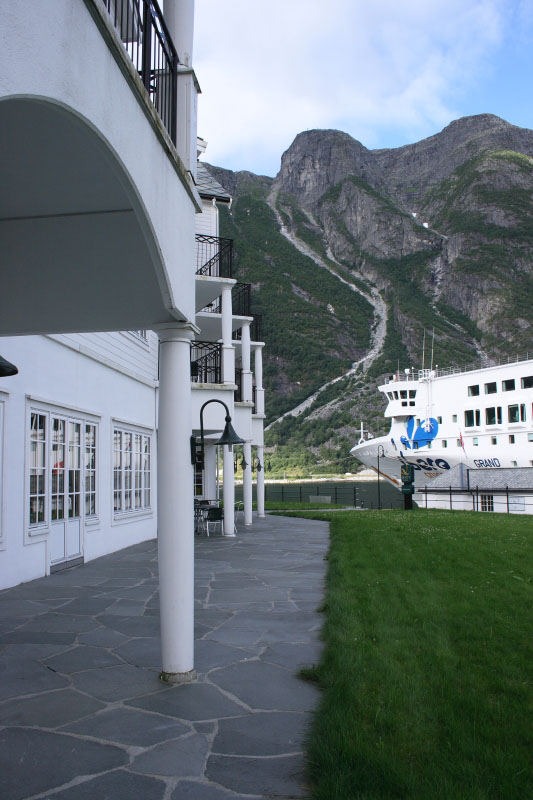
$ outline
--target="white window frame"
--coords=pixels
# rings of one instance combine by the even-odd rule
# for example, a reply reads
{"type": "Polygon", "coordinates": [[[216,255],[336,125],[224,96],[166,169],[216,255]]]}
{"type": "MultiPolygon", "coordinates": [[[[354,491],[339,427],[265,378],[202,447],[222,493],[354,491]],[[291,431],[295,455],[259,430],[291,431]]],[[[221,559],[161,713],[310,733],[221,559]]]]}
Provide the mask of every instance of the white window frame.
{"type": "Polygon", "coordinates": [[[26,410],[26,450],[24,510],[25,529],[29,538],[49,533],[52,524],[51,513],[51,494],[52,484],[51,477],[52,463],[51,459],[52,445],[51,427],[53,418],[64,419],[65,423],[74,422],[81,424],[80,454],[82,467],[80,478],[80,518],[86,526],[94,526],[100,523],[100,505],[101,501],[100,480],[100,419],[97,415],[93,415],[89,412],[53,405],[45,401],[35,400],[28,396],[26,410]],[[30,522],[29,506],[30,492],[31,446],[31,422],[32,414],[37,414],[45,417],[45,485],[44,490],[45,504],[43,521],[34,523],[30,522]],[[85,455],[86,451],[85,430],[87,424],[95,427],[95,514],[85,515],[85,455]]]}
{"type": "Polygon", "coordinates": [[[154,435],[153,430],[130,425],[112,419],[111,432],[111,508],[113,521],[133,519],[141,516],[153,514],[154,490],[154,435]],[[140,454],[141,470],[135,469],[135,446],[139,439],[141,445],[140,454]],[[124,453],[131,453],[131,473],[125,470],[124,453]],[[120,453],[120,482],[116,482],[116,453],[120,453]],[[145,468],[145,444],[149,443],[149,469],[145,468]],[[120,491],[120,508],[116,508],[116,495],[120,491]],[[131,451],[125,450],[127,436],[131,444],[131,451]],[[137,506],[136,495],[140,491],[141,504],[137,506]],[[126,479],[129,475],[131,479],[131,486],[126,487],[126,479]],[[120,449],[116,448],[117,439],[115,435],[120,436],[120,449]],[[146,505],[147,491],[149,495],[149,501],[146,505]],[[135,484],[140,476],[140,485],[135,484]],[[147,484],[147,475],[149,479],[147,484]]]}

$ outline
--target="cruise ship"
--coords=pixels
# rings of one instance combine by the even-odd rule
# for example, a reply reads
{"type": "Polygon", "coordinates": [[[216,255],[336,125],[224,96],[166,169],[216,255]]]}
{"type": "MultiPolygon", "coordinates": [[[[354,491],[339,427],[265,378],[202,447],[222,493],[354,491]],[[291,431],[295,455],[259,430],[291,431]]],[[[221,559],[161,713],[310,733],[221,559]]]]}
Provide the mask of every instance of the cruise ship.
{"type": "Polygon", "coordinates": [[[412,464],[415,471],[415,488],[421,487],[459,463],[465,464],[468,468],[489,470],[494,468],[533,467],[533,352],[520,357],[486,365],[415,370],[411,369],[390,376],[387,382],[378,387],[388,400],[384,416],[390,419],[391,425],[388,435],[373,439],[361,429],[361,437],[350,453],[392,484],[401,487],[401,464],[412,464]]]}

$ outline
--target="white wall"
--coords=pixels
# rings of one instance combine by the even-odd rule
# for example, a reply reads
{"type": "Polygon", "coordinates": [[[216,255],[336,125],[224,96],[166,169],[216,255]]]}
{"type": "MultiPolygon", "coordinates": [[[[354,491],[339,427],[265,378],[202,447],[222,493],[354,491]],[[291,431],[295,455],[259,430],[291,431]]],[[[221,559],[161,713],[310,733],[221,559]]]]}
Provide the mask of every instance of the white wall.
{"type": "MultiPolygon", "coordinates": [[[[83,534],[83,553],[86,561],[156,536],[156,394],[155,381],[136,380],[48,337],[33,336],[1,339],[2,354],[20,368],[17,376],[0,379],[0,402],[4,408],[3,435],[2,538],[0,548],[0,589],[47,574],[50,567],[50,527],[32,531],[29,526],[27,493],[29,433],[28,429],[30,408],[60,412],[98,424],[97,457],[98,518],[87,520],[83,534]],[[113,509],[112,431],[115,424],[152,435],[152,510],[115,515],[113,509]]],[[[132,341],[129,349],[133,354],[138,346],[132,341]]],[[[119,333],[113,336],[124,350],[119,333]]]]}

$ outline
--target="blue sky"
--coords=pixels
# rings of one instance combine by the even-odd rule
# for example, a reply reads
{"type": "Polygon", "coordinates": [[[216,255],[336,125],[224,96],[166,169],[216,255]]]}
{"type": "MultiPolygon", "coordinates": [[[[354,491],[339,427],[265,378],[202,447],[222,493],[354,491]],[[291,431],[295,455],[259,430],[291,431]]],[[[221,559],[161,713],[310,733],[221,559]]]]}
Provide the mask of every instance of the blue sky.
{"type": "Polygon", "coordinates": [[[370,149],[400,146],[433,135],[457,117],[490,112],[514,124],[533,129],[533,0],[271,0],[267,3],[251,0],[196,0],[194,65],[203,93],[199,99],[199,134],[209,141],[205,159],[220,166],[274,176],[278,172],[281,155],[300,131],[312,128],[336,128],[347,132],[370,149]]]}

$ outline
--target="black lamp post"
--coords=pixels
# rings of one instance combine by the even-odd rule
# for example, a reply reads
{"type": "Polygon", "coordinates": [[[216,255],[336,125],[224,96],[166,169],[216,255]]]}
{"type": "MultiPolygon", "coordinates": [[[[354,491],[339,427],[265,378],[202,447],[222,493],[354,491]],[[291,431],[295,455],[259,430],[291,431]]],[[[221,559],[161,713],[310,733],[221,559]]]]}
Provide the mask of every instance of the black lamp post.
{"type": "MultiPolygon", "coordinates": [[[[201,454],[202,468],[204,464],[204,450],[205,446],[203,420],[203,413],[206,406],[210,403],[220,403],[226,409],[225,426],[220,439],[214,444],[219,445],[229,445],[230,449],[234,444],[243,444],[244,440],[238,436],[231,424],[231,418],[228,406],[222,401],[214,398],[205,402],[200,409],[200,424],[201,454]]],[[[196,438],[191,435],[191,459],[193,464],[195,463],[196,447],[196,438]]]]}
{"type": "Polygon", "coordinates": [[[377,448],[377,461],[378,483],[378,509],[381,510],[381,503],[380,482],[380,455],[383,456],[385,455],[383,445],[379,444],[377,448]]]}
{"type": "Polygon", "coordinates": [[[4,377],[13,376],[18,374],[18,368],[7,360],[0,356],[0,377],[4,377]]]}

